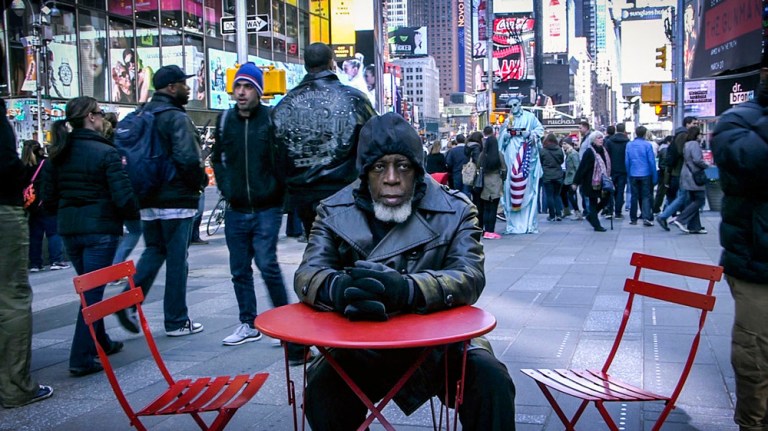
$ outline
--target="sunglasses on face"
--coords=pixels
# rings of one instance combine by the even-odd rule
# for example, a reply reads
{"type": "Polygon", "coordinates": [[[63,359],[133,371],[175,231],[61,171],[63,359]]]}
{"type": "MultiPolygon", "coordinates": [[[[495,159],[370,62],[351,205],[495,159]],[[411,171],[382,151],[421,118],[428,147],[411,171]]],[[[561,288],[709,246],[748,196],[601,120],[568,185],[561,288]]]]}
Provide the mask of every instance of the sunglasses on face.
{"type": "Polygon", "coordinates": [[[106,113],[105,112],[102,108],[101,110],[97,111],[92,111],[91,114],[95,115],[99,115],[103,117],[104,117],[106,113]]]}

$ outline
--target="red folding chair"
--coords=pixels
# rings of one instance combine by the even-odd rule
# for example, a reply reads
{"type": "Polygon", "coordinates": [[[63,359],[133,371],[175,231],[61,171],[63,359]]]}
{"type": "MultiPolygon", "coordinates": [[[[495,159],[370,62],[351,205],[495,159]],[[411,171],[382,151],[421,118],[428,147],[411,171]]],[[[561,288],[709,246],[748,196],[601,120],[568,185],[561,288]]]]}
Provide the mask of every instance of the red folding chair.
{"type": "Polygon", "coordinates": [[[674,407],[689,374],[699,345],[701,333],[708,312],[713,310],[716,297],[712,294],[715,283],[722,278],[723,267],[676,260],[638,253],[633,253],[630,264],[635,267],[634,278],[626,280],[624,290],[629,294],[619,329],[607,359],[601,370],[549,369],[521,369],[523,373],[534,379],[567,430],[573,431],[576,424],[589,403],[593,402],[603,419],[611,430],[619,430],[606,409],[604,403],[615,402],[663,401],[665,405],[652,429],[658,431],[674,407]],[[679,379],[670,395],[660,395],[634,386],[611,376],[608,372],[618,350],[631,315],[633,302],[636,295],[648,297],[697,309],[699,310],[698,330],[692,338],[691,347],[679,379]],[[709,281],[705,294],[654,284],[639,280],[642,269],[647,269],[709,281]],[[550,389],[581,399],[582,401],[572,418],[567,417],[555,399],[550,389]]]}
{"type": "Polygon", "coordinates": [[[143,294],[141,289],[134,284],[133,276],[136,271],[133,261],[126,261],[73,278],[76,291],[80,296],[84,321],[88,326],[106,375],[113,390],[121,406],[129,418],[131,424],[140,430],[147,430],[138,417],[163,415],[190,414],[202,430],[220,430],[224,428],[238,409],[251,399],[261,388],[268,376],[266,373],[251,375],[204,377],[193,379],[174,380],[165,365],[150,330],[142,309],[143,294]],[[133,306],[137,309],[140,324],[149,348],[159,370],[167,382],[169,387],[153,401],[137,412],[132,409],[121,388],[106,354],[98,342],[93,324],[108,315],[133,306]],[[87,306],[83,293],[112,281],[119,280],[127,276],[130,290],[87,306]],[[200,413],[219,412],[209,427],[201,417],[200,413]]]}

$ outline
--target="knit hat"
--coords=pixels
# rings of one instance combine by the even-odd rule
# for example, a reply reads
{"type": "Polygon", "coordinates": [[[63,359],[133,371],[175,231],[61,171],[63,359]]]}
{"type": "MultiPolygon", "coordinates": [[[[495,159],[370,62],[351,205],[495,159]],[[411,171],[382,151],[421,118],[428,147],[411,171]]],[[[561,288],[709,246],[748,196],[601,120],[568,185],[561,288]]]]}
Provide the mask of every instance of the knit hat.
{"type": "Polygon", "coordinates": [[[400,115],[394,112],[390,112],[380,116],[375,116],[368,120],[361,130],[359,135],[357,160],[356,165],[361,177],[366,175],[372,164],[385,155],[394,154],[400,154],[407,157],[423,175],[423,167],[424,151],[422,147],[421,140],[414,128],[400,115]]]}
{"type": "Polygon", "coordinates": [[[244,81],[255,87],[259,95],[263,95],[263,89],[264,83],[262,70],[252,62],[248,62],[241,65],[235,75],[234,84],[240,81],[244,81]]]}

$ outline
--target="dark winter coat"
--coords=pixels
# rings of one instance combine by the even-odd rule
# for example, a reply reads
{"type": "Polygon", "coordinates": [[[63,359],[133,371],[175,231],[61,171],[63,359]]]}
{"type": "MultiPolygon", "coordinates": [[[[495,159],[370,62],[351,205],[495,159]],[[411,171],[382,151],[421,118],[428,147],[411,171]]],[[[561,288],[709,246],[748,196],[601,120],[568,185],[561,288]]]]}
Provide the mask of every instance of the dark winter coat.
{"type": "Polygon", "coordinates": [[[548,144],[544,146],[540,153],[540,158],[543,170],[543,176],[542,178],[544,181],[563,180],[563,174],[562,165],[565,159],[563,150],[560,146],[556,144],[548,144]]]}
{"type": "Polygon", "coordinates": [[[600,197],[602,192],[601,190],[595,190],[592,186],[592,179],[595,163],[595,153],[599,154],[605,163],[605,147],[592,146],[593,151],[586,151],[580,161],[578,168],[574,177],[573,184],[581,187],[581,193],[586,195],[588,197],[600,197]]]}
{"type": "Polygon", "coordinates": [[[720,242],[724,250],[720,262],[727,274],[742,280],[765,285],[768,281],[768,186],[768,111],[768,107],[764,107],[754,102],[746,102],[727,111],[722,115],[715,128],[712,140],[712,146],[714,159],[719,169],[720,180],[724,194],[720,232],[720,242]]]}
{"type": "Polygon", "coordinates": [[[7,117],[5,104],[4,100],[0,99],[0,205],[15,206],[23,206],[23,190],[26,186],[24,182],[24,167],[18,154],[16,137],[12,127],[7,117]]]}
{"type": "Polygon", "coordinates": [[[433,154],[431,153],[426,156],[425,163],[425,169],[427,173],[447,172],[447,167],[445,155],[439,153],[433,154]]]}
{"type": "Polygon", "coordinates": [[[140,204],[141,208],[197,208],[199,199],[202,191],[208,183],[201,154],[201,138],[194,124],[186,113],[181,105],[170,96],[157,91],[146,105],[146,109],[154,109],[171,105],[178,109],[169,110],[156,115],[155,126],[159,133],[160,141],[165,152],[170,155],[176,169],[176,175],[170,182],[163,184],[160,188],[141,200],[140,204]]]}
{"type": "Polygon", "coordinates": [[[288,195],[287,208],[291,209],[306,203],[315,202],[331,195],[357,179],[356,159],[358,136],[363,125],[376,114],[367,96],[353,87],[342,84],[332,71],[325,71],[317,73],[308,73],[299,85],[290,91],[272,111],[276,142],[279,148],[286,153],[286,183],[288,195]]]}
{"type": "Polygon", "coordinates": [[[463,187],[462,176],[462,168],[469,160],[469,156],[465,153],[465,144],[460,144],[449,150],[446,156],[446,163],[448,168],[449,178],[449,187],[456,189],[460,189],[463,187]]]}
{"type": "Polygon", "coordinates": [[[616,175],[620,174],[627,175],[627,170],[625,160],[626,147],[629,139],[625,133],[615,133],[610,139],[606,139],[604,145],[607,150],[612,163],[611,170],[611,175],[616,175]]]}
{"type": "Polygon", "coordinates": [[[43,178],[43,205],[51,211],[58,211],[58,234],[63,235],[106,234],[123,235],[123,220],[135,220],[139,218],[138,204],[126,172],[123,168],[121,158],[113,144],[97,132],[86,129],[76,129],[70,134],[66,149],[46,163],[42,169],[47,171],[43,178]]]}
{"type": "MultiPolygon", "coordinates": [[[[415,312],[428,313],[476,302],[485,286],[484,253],[480,241],[481,231],[477,226],[477,210],[463,194],[440,186],[431,177],[425,176],[426,190],[422,199],[415,205],[414,212],[405,222],[395,225],[378,244],[374,244],[371,230],[365,214],[355,203],[354,190],[360,186],[359,180],[322,202],[318,208],[318,214],[303,260],[295,274],[294,285],[300,301],[320,309],[328,309],[318,301],[319,292],[329,277],[361,260],[383,264],[405,275],[413,284],[425,301],[415,312]]],[[[442,349],[436,349],[394,399],[405,412],[411,412],[429,398],[429,390],[424,383],[424,376],[429,376],[433,366],[442,366],[442,349]]],[[[473,343],[490,350],[484,340],[477,339],[473,343]]]]}
{"type": "Polygon", "coordinates": [[[216,142],[211,159],[219,189],[234,211],[251,212],[267,208],[282,207],[284,199],[285,185],[281,157],[275,144],[270,124],[270,108],[259,104],[248,118],[239,115],[236,108],[222,113],[217,121],[216,142]],[[223,125],[221,115],[226,119],[223,125]]]}

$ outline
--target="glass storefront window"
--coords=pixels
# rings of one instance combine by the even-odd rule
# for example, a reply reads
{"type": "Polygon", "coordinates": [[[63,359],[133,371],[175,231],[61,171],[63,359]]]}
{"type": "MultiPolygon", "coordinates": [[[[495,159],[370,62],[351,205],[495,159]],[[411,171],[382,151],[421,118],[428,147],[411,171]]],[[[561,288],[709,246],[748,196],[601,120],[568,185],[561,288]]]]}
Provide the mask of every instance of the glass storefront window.
{"type": "Polygon", "coordinates": [[[203,4],[202,0],[184,0],[184,30],[192,32],[201,33],[204,31],[203,18],[203,4]]]}
{"type": "Polygon", "coordinates": [[[285,4],[280,0],[274,0],[272,3],[272,12],[271,16],[273,41],[272,46],[274,53],[284,53],[286,49],[285,30],[285,4]]]}
{"type": "MultiPolygon", "coordinates": [[[[65,7],[61,7],[61,17],[51,17],[52,40],[48,43],[45,53],[42,58],[46,73],[43,77],[44,94],[49,97],[62,98],[70,98],[80,95],[80,77],[84,74],[81,65],[89,67],[88,76],[92,83],[94,73],[98,78],[100,91],[96,94],[92,93],[86,94],[101,100],[106,100],[106,76],[103,65],[103,43],[100,50],[95,45],[92,39],[88,41],[83,40],[79,50],[82,57],[88,59],[87,64],[78,62],[78,47],[75,28],[75,16],[74,11],[65,7]]],[[[97,40],[103,40],[105,33],[103,28],[104,22],[102,17],[100,21],[102,28],[99,34],[94,34],[97,40]]]]}
{"type": "Polygon", "coordinates": [[[161,56],[158,31],[157,27],[140,25],[137,24],[136,35],[136,41],[137,47],[134,56],[123,55],[124,62],[132,76],[135,77],[135,83],[137,91],[138,102],[143,103],[148,101],[154,90],[152,83],[152,79],[153,73],[161,67],[161,56]]]}
{"type": "Polygon", "coordinates": [[[79,30],[80,34],[79,49],[82,90],[82,95],[94,97],[98,100],[108,100],[107,88],[108,84],[107,76],[106,37],[106,21],[104,13],[81,9],[79,13],[79,30]]]}
{"type": "Polygon", "coordinates": [[[104,0],[77,0],[77,4],[80,6],[85,6],[103,10],[105,8],[105,4],[104,0]]]}
{"type": "Polygon", "coordinates": [[[297,7],[286,4],[285,8],[286,12],[286,51],[289,56],[294,57],[298,57],[299,53],[298,45],[299,43],[298,34],[299,30],[298,19],[298,12],[297,7]]]}
{"type": "Polygon", "coordinates": [[[108,0],[107,2],[108,10],[110,13],[122,16],[128,18],[132,15],[133,7],[133,0],[108,0]]]}
{"type": "Polygon", "coordinates": [[[137,103],[136,92],[135,74],[130,73],[126,60],[133,60],[135,51],[133,30],[130,22],[110,18],[109,23],[109,39],[110,43],[109,48],[111,87],[111,99],[113,102],[126,103],[137,103]]]}
{"type": "Polygon", "coordinates": [[[222,15],[222,2],[214,0],[203,0],[203,8],[205,31],[206,35],[214,37],[219,35],[220,19],[222,15]]]}
{"type": "Polygon", "coordinates": [[[299,16],[299,24],[300,28],[299,33],[299,56],[310,43],[310,29],[309,14],[304,11],[300,11],[299,16]]]}
{"type": "Polygon", "coordinates": [[[154,23],[158,23],[158,0],[135,0],[135,15],[136,19],[142,20],[154,23]]]}
{"type": "Polygon", "coordinates": [[[203,48],[203,41],[200,37],[188,36],[185,38],[184,55],[184,66],[181,66],[187,74],[194,74],[196,75],[188,80],[188,84],[190,88],[190,99],[187,107],[196,108],[206,108],[207,84],[207,66],[205,60],[205,54],[203,48]]]}
{"type": "Polygon", "coordinates": [[[181,28],[182,22],[183,22],[182,15],[181,4],[182,0],[161,0],[161,25],[166,27],[175,28],[181,28]]]}

